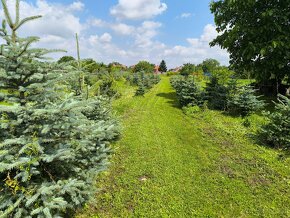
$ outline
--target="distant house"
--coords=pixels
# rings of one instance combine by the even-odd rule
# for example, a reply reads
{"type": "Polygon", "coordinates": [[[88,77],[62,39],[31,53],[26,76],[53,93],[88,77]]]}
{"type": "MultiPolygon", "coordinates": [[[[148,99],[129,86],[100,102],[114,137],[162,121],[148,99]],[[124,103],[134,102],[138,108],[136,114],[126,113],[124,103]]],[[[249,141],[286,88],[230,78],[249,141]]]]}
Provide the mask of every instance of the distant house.
{"type": "Polygon", "coordinates": [[[111,62],[111,66],[116,67],[118,67],[124,70],[128,69],[129,68],[125,65],[121,64],[117,62],[113,62],[112,64],[111,62]]]}
{"type": "Polygon", "coordinates": [[[175,72],[176,72],[176,73],[181,71],[182,67],[182,66],[175,68],[170,71],[175,72]]]}
{"type": "Polygon", "coordinates": [[[159,70],[159,65],[155,65],[154,70],[154,74],[161,74],[161,72],[159,70]]]}

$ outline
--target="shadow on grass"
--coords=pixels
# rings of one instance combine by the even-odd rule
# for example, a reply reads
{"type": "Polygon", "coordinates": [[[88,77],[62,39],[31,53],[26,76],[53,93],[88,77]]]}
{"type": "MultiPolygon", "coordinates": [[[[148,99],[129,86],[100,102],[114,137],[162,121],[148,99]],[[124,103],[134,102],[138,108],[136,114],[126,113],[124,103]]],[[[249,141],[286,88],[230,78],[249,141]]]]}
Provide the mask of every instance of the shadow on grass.
{"type": "Polygon", "coordinates": [[[170,92],[168,93],[160,93],[156,95],[156,96],[164,98],[168,100],[167,103],[171,104],[173,107],[178,108],[180,109],[181,107],[177,99],[176,93],[174,92],[170,92]]]}

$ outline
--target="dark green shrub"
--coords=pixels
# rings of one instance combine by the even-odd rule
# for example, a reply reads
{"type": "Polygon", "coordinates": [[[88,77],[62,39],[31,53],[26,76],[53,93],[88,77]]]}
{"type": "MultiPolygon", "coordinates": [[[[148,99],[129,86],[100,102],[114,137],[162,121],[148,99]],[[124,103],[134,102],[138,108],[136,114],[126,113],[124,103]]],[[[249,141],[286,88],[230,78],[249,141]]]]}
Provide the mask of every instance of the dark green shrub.
{"type": "Polygon", "coordinates": [[[216,77],[211,77],[210,81],[211,82],[207,83],[206,92],[206,99],[208,102],[208,104],[209,108],[219,110],[226,110],[227,106],[227,102],[228,90],[226,86],[222,84],[219,83],[219,79],[216,77]]]}
{"type": "Polygon", "coordinates": [[[270,145],[274,147],[285,149],[290,149],[290,99],[284,96],[280,95],[279,96],[278,103],[275,103],[275,110],[273,113],[267,112],[269,113],[265,113],[265,117],[268,119],[268,123],[266,125],[262,126],[260,133],[263,139],[270,145]]]}

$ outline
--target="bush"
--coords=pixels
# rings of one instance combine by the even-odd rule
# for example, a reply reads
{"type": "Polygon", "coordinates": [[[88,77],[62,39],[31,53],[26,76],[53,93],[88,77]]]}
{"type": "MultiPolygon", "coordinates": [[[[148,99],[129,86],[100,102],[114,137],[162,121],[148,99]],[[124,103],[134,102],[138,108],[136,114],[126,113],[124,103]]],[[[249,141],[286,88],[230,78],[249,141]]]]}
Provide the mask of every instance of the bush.
{"type": "Polygon", "coordinates": [[[116,88],[116,83],[115,74],[107,72],[108,71],[101,71],[94,75],[89,75],[88,80],[86,83],[90,85],[90,94],[93,96],[101,96],[99,95],[105,96],[109,98],[116,98],[120,96],[116,88]]]}
{"type": "Polygon", "coordinates": [[[265,113],[265,117],[268,119],[268,123],[261,128],[260,133],[262,137],[266,142],[268,144],[275,147],[285,149],[290,149],[290,99],[284,96],[280,95],[279,96],[278,103],[275,103],[275,110],[273,113],[267,112],[269,113],[265,113]]]}
{"type": "Polygon", "coordinates": [[[176,90],[177,96],[181,106],[186,106],[190,104],[193,105],[202,105],[204,101],[204,94],[201,89],[201,88],[195,81],[194,77],[192,76],[186,77],[188,78],[181,76],[176,76],[171,78],[171,83],[172,87],[176,90]]]}
{"type": "Polygon", "coordinates": [[[214,77],[217,77],[220,83],[225,85],[230,79],[234,76],[235,72],[230,70],[226,67],[219,67],[215,69],[211,72],[214,77]]]}
{"type": "Polygon", "coordinates": [[[170,71],[165,74],[170,77],[171,76],[175,76],[180,74],[180,72],[176,72],[170,71]]]}
{"type": "Polygon", "coordinates": [[[244,117],[248,116],[249,115],[262,109],[265,105],[263,101],[258,99],[261,96],[257,96],[255,90],[250,86],[244,86],[237,88],[237,91],[229,98],[228,99],[228,107],[230,111],[238,114],[244,117]]]}

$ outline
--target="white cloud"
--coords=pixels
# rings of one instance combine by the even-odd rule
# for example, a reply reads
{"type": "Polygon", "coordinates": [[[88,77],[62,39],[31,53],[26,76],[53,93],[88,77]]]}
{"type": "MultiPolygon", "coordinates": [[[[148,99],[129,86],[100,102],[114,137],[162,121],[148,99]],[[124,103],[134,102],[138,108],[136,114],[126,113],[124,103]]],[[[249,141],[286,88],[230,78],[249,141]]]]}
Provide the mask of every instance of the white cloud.
{"type": "Polygon", "coordinates": [[[120,19],[129,19],[133,20],[142,19],[146,19],[151,18],[160,14],[167,10],[167,5],[159,0],[119,0],[117,5],[111,8],[110,13],[114,16],[120,19]]]}
{"type": "Polygon", "coordinates": [[[148,21],[144,21],[141,26],[137,28],[135,38],[135,42],[137,46],[145,48],[151,47],[153,43],[153,39],[158,33],[157,29],[161,27],[162,25],[162,24],[158,22],[148,21]]]}
{"type": "Polygon", "coordinates": [[[88,40],[91,45],[93,46],[98,44],[99,43],[99,39],[98,35],[92,35],[88,38],[90,39],[88,40]]]}
{"type": "Polygon", "coordinates": [[[192,16],[192,14],[190,13],[183,13],[178,17],[183,18],[188,18],[192,16]]]}
{"type": "Polygon", "coordinates": [[[122,23],[117,23],[119,24],[115,24],[111,25],[111,28],[117,33],[123,35],[130,35],[134,33],[135,29],[135,28],[136,27],[132,26],[122,23]]]}
{"type": "Polygon", "coordinates": [[[110,43],[112,39],[112,37],[109,33],[105,33],[101,36],[100,37],[100,41],[106,43],[110,43]]]}
{"type": "Polygon", "coordinates": [[[215,25],[209,24],[204,27],[203,34],[198,38],[188,38],[187,41],[189,45],[187,46],[182,46],[178,45],[171,48],[166,49],[164,52],[164,56],[173,61],[177,63],[184,63],[189,62],[197,64],[202,62],[205,58],[214,58],[218,60],[223,64],[228,64],[229,56],[227,52],[223,50],[218,47],[210,47],[209,42],[213,40],[218,34],[215,29],[215,25]]]}
{"type": "Polygon", "coordinates": [[[218,35],[216,29],[216,27],[215,26],[211,24],[207,24],[204,29],[203,35],[201,37],[201,41],[205,42],[209,42],[213,40],[218,35]]]}
{"type": "Polygon", "coordinates": [[[118,34],[130,36],[134,41],[134,46],[136,46],[146,48],[152,46],[154,37],[158,34],[158,29],[163,25],[159,22],[149,21],[143,21],[139,27],[137,26],[128,25],[123,23],[119,23],[110,25],[110,28],[116,32],[118,34]]]}
{"type": "MultiPolygon", "coordinates": [[[[80,22],[80,20],[73,12],[83,9],[84,5],[78,1],[66,6],[58,4],[50,4],[44,0],[37,0],[35,5],[29,3],[25,1],[20,1],[20,10],[21,18],[36,15],[40,15],[44,16],[40,19],[27,23],[24,28],[20,29],[20,34],[27,35],[34,35],[42,37],[46,37],[47,35],[51,35],[63,37],[68,37],[76,33],[80,33],[84,28],[80,22]]],[[[15,2],[14,0],[7,1],[9,7],[14,15],[15,2]]]]}
{"type": "Polygon", "coordinates": [[[70,5],[69,5],[68,9],[72,11],[82,11],[83,10],[85,6],[82,2],[78,1],[76,2],[74,2],[70,5]]]}
{"type": "Polygon", "coordinates": [[[102,27],[107,26],[107,22],[106,22],[101,19],[96,18],[94,19],[89,20],[89,24],[92,26],[97,27],[102,27]]]}

